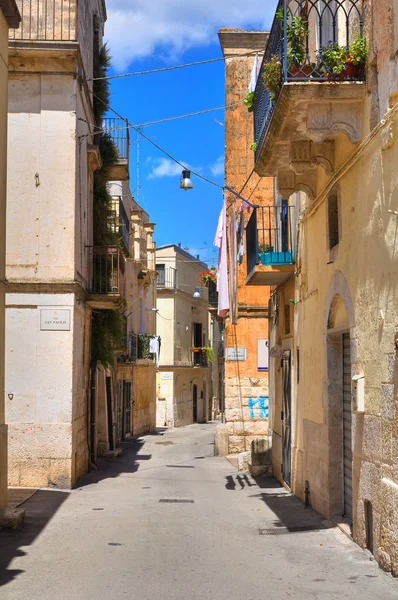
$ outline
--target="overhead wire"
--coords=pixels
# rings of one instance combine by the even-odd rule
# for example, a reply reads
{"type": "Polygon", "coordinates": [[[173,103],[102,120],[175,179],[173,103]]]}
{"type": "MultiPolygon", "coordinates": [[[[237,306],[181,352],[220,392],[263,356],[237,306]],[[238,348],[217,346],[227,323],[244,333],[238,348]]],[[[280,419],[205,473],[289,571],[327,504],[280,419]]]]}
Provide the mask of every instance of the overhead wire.
{"type": "MultiPolygon", "coordinates": [[[[183,171],[187,169],[186,165],[185,165],[179,161],[150,138],[143,133],[139,128],[133,125],[125,118],[113,108],[110,106],[106,107],[117,116],[125,121],[129,127],[135,131],[147,141],[165,155],[171,160],[177,164],[182,167],[183,171]]],[[[224,190],[224,186],[217,183],[190,169],[189,169],[193,175],[220,189],[224,190]]],[[[91,93],[94,97],[105,105],[107,105],[105,101],[93,92],[91,93]]]]}
{"type": "Polygon", "coordinates": [[[128,77],[144,75],[170,71],[175,70],[196,66],[214,63],[219,62],[224,62],[230,58],[254,56],[259,52],[264,51],[260,49],[258,50],[253,50],[249,52],[241,54],[235,54],[230,57],[221,57],[213,59],[209,59],[202,61],[197,61],[190,63],[181,64],[168,67],[163,67],[155,69],[120,74],[86,79],[87,82],[94,81],[119,79],[128,77]]]}
{"type": "Polygon", "coordinates": [[[241,102],[237,102],[232,104],[212,108],[176,116],[142,123],[133,125],[130,124],[123,127],[116,127],[104,128],[101,130],[95,129],[96,134],[107,133],[114,131],[123,131],[128,129],[132,129],[142,127],[146,127],[164,123],[168,122],[201,115],[221,110],[229,109],[241,104],[241,102]]]}

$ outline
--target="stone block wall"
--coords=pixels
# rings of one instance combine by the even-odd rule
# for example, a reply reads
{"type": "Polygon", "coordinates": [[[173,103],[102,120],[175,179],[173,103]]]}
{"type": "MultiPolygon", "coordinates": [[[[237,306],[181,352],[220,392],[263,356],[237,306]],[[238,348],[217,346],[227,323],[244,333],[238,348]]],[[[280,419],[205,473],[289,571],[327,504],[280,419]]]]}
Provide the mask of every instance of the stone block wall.
{"type": "Polygon", "coordinates": [[[225,379],[225,420],[229,438],[228,449],[230,454],[248,451],[253,440],[268,436],[268,388],[267,379],[256,377],[231,377],[225,379]]]}
{"type": "Polygon", "coordinates": [[[133,366],[133,377],[132,398],[134,402],[133,407],[133,435],[138,435],[152,431],[156,428],[156,367],[154,363],[148,361],[148,364],[139,365],[133,366]]]}
{"type": "MultiPolygon", "coordinates": [[[[267,311],[269,296],[269,288],[246,285],[247,269],[245,254],[241,263],[237,269],[237,289],[232,291],[236,296],[238,314],[234,324],[227,318],[225,325],[225,350],[241,348],[246,350],[246,360],[237,362],[226,359],[225,366],[225,422],[228,433],[228,453],[237,453],[249,451],[252,441],[268,435],[268,373],[258,370],[258,339],[268,339],[268,328],[267,311]]],[[[232,189],[240,191],[244,185],[242,194],[254,204],[260,206],[274,205],[274,183],[272,178],[248,177],[252,174],[254,158],[250,146],[253,142],[253,114],[249,113],[242,101],[247,94],[254,63],[254,55],[247,56],[250,51],[259,52],[260,60],[266,46],[268,34],[264,32],[222,29],[219,33],[220,42],[226,61],[225,83],[227,104],[236,104],[226,112],[225,131],[225,183],[232,189]]],[[[241,200],[237,200],[237,210],[245,227],[250,217],[250,212],[246,209],[239,212],[241,200]]],[[[228,205],[232,205],[233,197],[227,197],[228,205]]],[[[228,220],[233,216],[230,208],[227,215],[228,220]]]]}

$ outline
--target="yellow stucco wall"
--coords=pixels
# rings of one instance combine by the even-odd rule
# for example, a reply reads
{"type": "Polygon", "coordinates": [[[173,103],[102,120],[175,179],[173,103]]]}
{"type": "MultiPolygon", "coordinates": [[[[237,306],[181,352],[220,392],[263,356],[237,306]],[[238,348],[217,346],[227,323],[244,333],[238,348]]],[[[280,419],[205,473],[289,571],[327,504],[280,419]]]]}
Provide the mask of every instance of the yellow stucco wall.
{"type": "MultiPolygon", "coordinates": [[[[340,240],[338,246],[331,251],[328,246],[328,217],[326,199],[313,213],[308,198],[299,229],[300,242],[297,273],[294,281],[276,291],[280,318],[272,333],[272,346],[279,344],[285,347],[283,308],[289,297],[295,299],[294,314],[294,334],[290,340],[292,355],[292,410],[293,440],[292,445],[293,491],[304,499],[304,481],[310,481],[312,506],[327,516],[336,515],[335,487],[339,485],[333,470],[333,463],[338,462],[340,449],[334,443],[332,405],[333,394],[330,378],[334,365],[329,363],[328,334],[341,336],[344,331],[350,333],[352,374],[363,374],[365,378],[365,414],[353,413],[353,491],[354,537],[361,545],[365,545],[364,501],[372,502],[374,523],[375,553],[387,552],[392,562],[392,569],[398,570],[398,549],[392,541],[397,533],[388,512],[398,510],[398,414],[396,403],[398,380],[396,362],[398,267],[397,215],[387,212],[398,210],[398,145],[395,140],[398,123],[398,117],[394,116],[389,124],[382,128],[365,147],[356,161],[336,183],[339,196],[339,218],[340,240]],[[328,331],[328,318],[333,299],[336,295],[342,298],[331,318],[328,331]],[[300,379],[297,385],[296,360],[297,347],[300,352],[300,379]]],[[[280,464],[282,460],[281,425],[279,415],[281,408],[281,374],[277,359],[272,359],[271,393],[273,398],[274,464],[275,473],[281,479],[280,464]]],[[[348,142],[340,138],[335,146],[336,164],[341,164],[347,155],[348,142]]],[[[320,180],[325,176],[318,170],[320,180]]]]}

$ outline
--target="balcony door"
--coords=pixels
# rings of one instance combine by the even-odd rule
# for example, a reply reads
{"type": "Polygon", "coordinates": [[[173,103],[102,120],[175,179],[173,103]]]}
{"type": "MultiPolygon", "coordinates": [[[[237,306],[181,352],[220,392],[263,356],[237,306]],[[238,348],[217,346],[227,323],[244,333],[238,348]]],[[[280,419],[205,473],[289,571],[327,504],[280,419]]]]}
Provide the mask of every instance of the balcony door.
{"type": "Polygon", "coordinates": [[[192,389],[193,399],[193,421],[195,424],[198,420],[198,389],[196,384],[194,384],[192,389]]]}
{"type": "MultiPolygon", "coordinates": [[[[202,348],[203,329],[203,325],[200,323],[193,323],[193,348],[202,348]]],[[[201,351],[193,353],[194,362],[194,366],[200,366],[201,362],[201,351]]]]}
{"type": "Polygon", "coordinates": [[[339,42],[338,17],[338,6],[336,0],[318,0],[316,13],[317,17],[316,37],[317,49],[339,42]]]}
{"type": "Polygon", "coordinates": [[[157,287],[160,288],[164,288],[165,286],[165,264],[158,264],[156,265],[157,277],[157,287]]]}

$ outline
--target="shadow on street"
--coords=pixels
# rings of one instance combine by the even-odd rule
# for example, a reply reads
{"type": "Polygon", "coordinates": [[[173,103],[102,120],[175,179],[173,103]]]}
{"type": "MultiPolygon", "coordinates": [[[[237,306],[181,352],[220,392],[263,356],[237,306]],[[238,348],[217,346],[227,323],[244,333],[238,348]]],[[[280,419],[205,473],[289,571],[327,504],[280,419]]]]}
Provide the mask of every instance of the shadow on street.
{"type": "Polygon", "coordinates": [[[20,547],[30,546],[52,518],[69,495],[69,492],[65,491],[39,490],[22,506],[27,510],[25,523],[20,529],[16,530],[4,529],[0,530],[0,587],[6,585],[14,579],[20,574],[24,572],[23,570],[7,569],[13,559],[17,557],[25,556],[27,554],[20,547]]]}
{"type": "Polygon", "coordinates": [[[299,533],[309,531],[318,531],[333,527],[335,525],[324,520],[322,516],[311,508],[306,508],[300,499],[291,494],[281,486],[279,482],[270,476],[251,478],[243,472],[242,474],[226,476],[226,490],[237,491],[257,486],[262,492],[249,496],[261,499],[275,515],[276,519],[268,523],[268,529],[261,530],[261,535],[279,535],[285,533],[299,533]]]}

